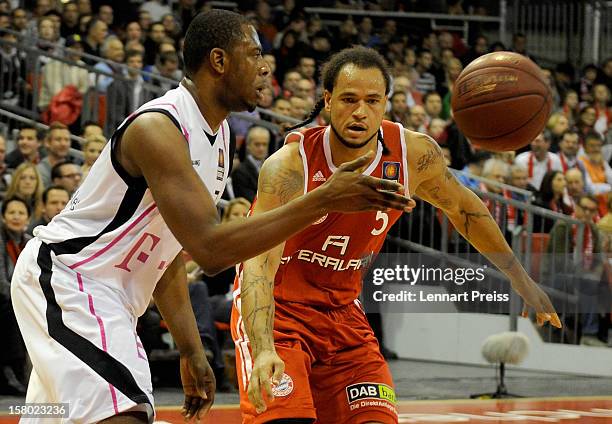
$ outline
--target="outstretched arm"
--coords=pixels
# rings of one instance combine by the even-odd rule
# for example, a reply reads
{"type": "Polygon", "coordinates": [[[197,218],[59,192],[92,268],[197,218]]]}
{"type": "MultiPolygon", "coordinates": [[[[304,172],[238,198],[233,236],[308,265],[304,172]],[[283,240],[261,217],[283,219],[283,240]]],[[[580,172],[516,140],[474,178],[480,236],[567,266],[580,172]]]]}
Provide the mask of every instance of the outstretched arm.
{"type": "Polygon", "coordinates": [[[409,154],[418,159],[410,164],[410,172],[415,180],[416,194],[424,200],[441,209],[447,216],[454,226],[473,246],[496,266],[510,279],[512,286],[529,306],[533,307],[538,312],[537,319],[539,324],[549,320],[557,327],[562,326],[547,295],[536,285],[516,258],[498,226],[481,200],[470,190],[460,184],[446,166],[441,150],[435,141],[422,134],[410,133],[411,141],[409,154]]]}
{"type": "MultiPolygon", "coordinates": [[[[167,116],[159,113],[145,113],[134,120],[126,130],[121,140],[117,155],[119,161],[131,176],[144,176],[158,208],[168,226],[177,239],[208,275],[215,274],[233,265],[270,249],[309,225],[319,217],[332,210],[350,212],[391,208],[402,209],[408,205],[408,199],[398,194],[380,191],[376,188],[397,192],[401,190],[399,184],[362,175],[354,170],[368,163],[373,158],[365,156],[354,163],[342,165],[323,186],[279,208],[248,220],[235,221],[219,225],[216,207],[210,194],[193,168],[185,138],[167,116]]],[[[279,184],[282,190],[278,195],[283,197],[289,180],[280,174],[274,184],[279,184]]]]}

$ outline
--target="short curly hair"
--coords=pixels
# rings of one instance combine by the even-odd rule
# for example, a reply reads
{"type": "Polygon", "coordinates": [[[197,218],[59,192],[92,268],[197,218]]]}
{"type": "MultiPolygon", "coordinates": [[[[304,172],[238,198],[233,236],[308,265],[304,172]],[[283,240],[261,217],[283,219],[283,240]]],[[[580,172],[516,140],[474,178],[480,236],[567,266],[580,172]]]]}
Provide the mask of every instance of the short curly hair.
{"type": "Polygon", "coordinates": [[[241,40],[244,36],[242,26],[249,24],[248,20],[239,14],[225,10],[214,9],[210,11],[198,14],[193,20],[188,28],[185,36],[183,53],[186,72],[187,76],[193,76],[207,59],[214,48],[218,48],[229,51],[234,44],[241,40]]]}

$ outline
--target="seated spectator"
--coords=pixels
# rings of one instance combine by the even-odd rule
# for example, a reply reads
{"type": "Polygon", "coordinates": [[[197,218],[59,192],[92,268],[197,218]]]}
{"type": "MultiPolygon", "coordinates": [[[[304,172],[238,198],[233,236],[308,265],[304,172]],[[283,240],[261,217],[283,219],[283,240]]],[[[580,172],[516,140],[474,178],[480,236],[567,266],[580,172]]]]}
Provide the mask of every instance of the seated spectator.
{"type": "Polygon", "coordinates": [[[144,40],[141,25],[136,21],[130,21],[126,26],[125,37],[124,41],[127,48],[127,43],[131,41],[135,41],[141,44],[144,40]]]}
{"type": "Polygon", "coordinates": [[[568,122],[571,127],[575,126],[577,123],[579,112],[579,100],[576,91],[570,89],[566,91],[562,101],[561,109],[561,113],[568,119],[568,122]]]}
{"type": "Polygon", "coordinates": [[[17,43],[17,38],[12,33],[4,32],[0,32],[0,39],[5,42],[0,45],[0,99],[3,101],[15,106],[20,102],[25,102],[27,97],[26,92],[27,83],[26,82],[26,64],[20,55],[16,47],[7,43],[17,43]]]}
{"type": "Polygon", "coordinates": [[[312,108],[312,103],[307,100],[300,98],[296,96],[292,96],[289,100],[291,107],[291,117],[292,117],[301,121],[304,120],[309,113],[312,108]]]}
{"type": "Polygon", "coordinates": [[[454,86],[456,80],[463,69],[463,65],[459,59],[453,57],[453,58],[449,60],[448,64],[445,69],[445,80],[439,91],[442,98],[442,109],[441,118],[447,120],[451,118],[451,99],[454,86]]]}
{"type": "MultiPolygon", "coordinates": [[[[499,195],[503,195],[503,188],[494,182],[505,184],[509,175],[509,166],[504,162],[494,158],[492,158],[485,161],[483,166],[482,177],[490,181],[480,182],[479,187],[480,191],[487,193],[491,192],[499,195]]],[[[505,230],[506,226],[506,220],[507,210],[506,205],[499,201],[493,200],[488,197],[484,197],[482,202],[486,205],[495,221],[502,230],[505,230]]]]}
{"type": "Polygon", "coordinates": [[[612,235],[612,191],[607,196],[607,213],[597,222],[597,226],[600,231],[604,232],[608,235],[612,235]]]}
{"type": "Polygon", "coordinates": [[[6,150],[6,142],[4,137],[0,135],[0,200],[3,199],[11,180],[11,174],[5,162],[6,150]]]}
{"type": "Polygon", "coordinates": [[[297,91],[297,86],[299,82],[302,78],[299,72],[295,71],[289,71],[284,75],[283,84],[283,90],[282,97],[289,98],[294,95],[297,91]]]}
{"type": "Polygon", "coordinates": [[[27,234],[32,235],[34,228],[40,225],[46,225],[58,214],[62,211],[69,201],[69,194],[63,187],[57,186],[48,186],[42,194],[42,214],[40,218],[36,219],[32,219],[27,229],[27,234]]]}
{"type": "Polygon", "coordinates": [[[8,197],[2,205],[2,225],[0,230],[0,336],[5,343],[2,356],[0,378],[0,393],[21,396],[25,395],[25,382],[27,378],[25,373],[26,359],[25,346],[15,318],[10,298],[10,284],[17,259],[30,237],[25,232],[31,214],[29,206],[23,199],[8,197]]]}
{"type": "Polygon", "coordinates": [[[612,190],[612,169],[608,163],[603,160],[602,148],[603,142],[599,134],[595,132],[591,132],[585,136],[584,155],[578,157],[578,165],[585,177],[585,184],[589,189],[591,193],[597,196],[606,194],[612,190]]]}
{"type": "Polygon", "coordinates": [[[559,150],[559,145],[561,138],[565,131],[569,130],[569,122],[566,116],[559,112],[552,114],[549,118],[546,127],[550,134],[551,140],[552,142],[551,147],[551,151],[556,152],[559,150]]]}
{"type": "Polygon", "coordinates": [[[40,161],[41,134],[35,126],[28,124],[24,124],[19,131],[17,143],[17,147],[7,155],[6,160],[7,168],[14,169],[24,162],[28,162],[36,164],[40,161]]]}
{"type": "Polygon", "coordinates": [[[401,123],[404,127],[408,126],[409,113],[406,98],[406,93],[399,91],[394,91],[390,98],[391,108],[387,115],[386,119],[396,122],[401,123]]]}
{"type": "Polygon", "coordinates": [[[577,167],[577,157],[579,146],[579,140],[578,133],[573,130],[566,130],[562,135],[559,144],[559,151],[558,155],[562,166],[562,171],[565,172],[569,169],[577,167]]]}
{"type": "Polygon", "coordinates": [[[489,152],[479,151],[474,154],[468,161],[467,165],[462,169],[463,172],[464,173],[458,176],[458,180],[465,186],[473,190],[479,188],[480,182],[476,179],[470,178],[470,175],[478,176],[482,176],[483,167],[486,160],[487,160],[492,156],[489,152]]]}
{"type": "Polygon", "coordinates": [[[58,94],[64,88],[69,85],[75,86],[81,94],[85,94],[89,86],[89,74],[87,69],[76,65],[84,66],[86,64],[80,59],[83,52],[83,45],[80,35],[76,34],[68,37],[66,40],[66,59],[74,63],[75,65],[52,59],[45,65],[42,71],[41,82],[41,88],[38,103],[39,110],[45,110],[48,106],[54,96],[58,94]]]}
{"type": "Polygon", "coordinates": [[[590,105],[585,105],[580,111],[577,123],[576,128],[579,134],[580,139],[580,143],[583,147],[586,135],[594,131],[594,127],[596,120],[597,115],[594,107],[590,105]]]}
{"type": "Polygon", "coordinates": [[[98,123],[91,121],[86,121],[82,126],[82,132],[81,137],[85,139],[87,139],[92,136],[97,135],[105,136],[104,135],[103,130],[98,123]]]}
{"type": "Polygon", "coordinates": [[[579,262],[567,258],[574,258],[574,251],[579,244],[578,239],[579,229],[577,224],[570,225],[565,220],[558,220],[552,228],[545,258],[545,270],[557,281],[566,278],[571,279],[571,284],[579,290],[579,307],[581,322],[580,326],[582,334],[580,343],[585,345],[602,346],[606,345],[602,340],[598,339],[599,327],[598,314],[609,312],[609,290],[606,283],[601,285],[601,278],[603,270],[601,240],[601,236],[593,221],[598,211],[598,200],[591,196],[582,196],[576,205],[575,218],[583,223],[583,238],[580,242],[582,249],[579,262]]]}
{"type": "Polygon", "coordinates": [[[393,92],[404,92],[406,96],[406,105],[410,108],[416,105],[422,105],[423,101],[422,94],[412,88],[412,83],[409,77],[403,74],[396,76],[393,80],[393,92]]]}
{"type": "Polygon", "coordinates": [[[539,190],[543,178],[546,173],[555,170],[562,170],[561,162],[558,156],[550,151],[551,141],[546,133],[541,133],[530,143],[531,151],[519,154],[515,159],[515,163],[524,167],[528,170],[529,183],[535,188],[539,190]]]}
{"type": "Polygon", "coordinates": [[[171,82],[159,79],[155,79],[151,82],[155,86],[160,87],[161,93],[164,93],[178,86],[178,82],[182,77],[182,72],[179,68],[179,61],[177,53],[168,52],[160,55],[159,58],[159,63],[153,72],[167,79],[173,80],[171,82]]]}
{"type": "Polygon", "coordinates": [[[67,40],[70,37],[79,34],[79,15],[78,8],[77,4],[73,1],[69,1],[63,5],[62,12],[62,18],[60,28],[60,36],[67,40]]]}
{"type": "Polygon", "coordinates": [[[45,147],[48,155],[38,163],[37,167],[43,182],[44,187],[50,185],[51,181],[51,170],[57,163],[66,162],[75,163],[79,165],[83,162],[81,160],[70,153],[71,140],[70,137],[70,132],[67,126],[58,122],[53,122],[50,126],[45,139],[45,147]]]}
{"type": "Polygon", "coordinates": [[[305,100],[314,101],[315,87],[311,81],[307,79],[302,79],[297,83],[296,91],[295,95],[305,100]]]}
{"type": "Polygon", "coordinates": [[[605,84],[596,84],[593,88],[593,96],[594,100],[593,103],[596,114],[594,128],[602,137],[605,137],[612,122],[612,109],[609,105],[611,100],[610,91],[605,84]]]}
{"type": "Polygon", "coordinates": [[[425,111],[427,116],[425,126],[428,127],[432,119],[440,118],[442,111],[442,101],[440,95],[436,92],[428,92],[423,98],[425,111]]]}
{"type": "Polygon", "coordinates": [[[270,140],[270,133],[266,128],[258,126],[252,126],[248,131],[246,137],[246,144],[247,154],[245,160],[236,168],[232,174],[232,185],[235,196],[245,198],[250,202],[252,202],[257,192],[259,172],[264,161],[267,157],[270,140]]]}
{"type": "Polygon", "coordinates": [[[162,15],[161,22],[164,27],[166,35],[171,38],[175,42],[177,42],[181,36],[182,31],[180,26],[177,22],[173,14],[168,12],[167,14],[162,15]]]}
{"type": "Polygon", "coordinates": [[[407,127],[410,130],[419,132],[426,133],[426,125],[427,115],[424,107],[420,105],[414,105],[410,110],[409,121],[407,127]]]}
{"type": "Polygon", "coordinates": [[[93,135],[88,138],[83,144],[83,148],[84,162],[81,167],[82,175],[83,180],[87,176],[92,166],[99,156],[107,141],[103,136],[99,135],[93,135]]]}
{"type": "Polygon", "coordinates": [[[52,167],[51,176],[53,185],[59,185],[68,191],[71,197],[81,184],[82,176],[80,166],[73,163],[65,162],[61,162],[52,167]]]}
{"type": "MultiPolygon", "coordinates": [[[[529,185],[527,169],[519,165],[512,165],[510,168],[510,173],[509,184],[515,187],[523,190],[534,191],[533,187],[529,185]]],[[[507,224],[506,228],[511,232],[518,226],[526,226],[527,222],[527,211],[517,208],[512,205],[508,205],[507,218],[507,224]]],[[[505,198],[527,203],[531,195],[527,195],[514,191],[504,189],[503,194],[505,198]]]]}
{"type": "Polygon", "coordinates": [[[432,91],[436,91],[436,80],[431,71],[433,63],[433,57],[431,51],[422,48],[417,54],[416,70],[418,74],[418,77],[415,84],[415,89],[424,95],[424,94],[432,91]]]}
{"type": "MultiPolygon", "coordinates": [[[[287,117],[291,117],[292,113],[291,114],[292,106],[289,100],[283,98],[279,98],[274,101],[274,105],[272,111],[276,113],[287,117]]],[[[274,117],[273,122],[279,124],[283,122],[288,122],[274,117]]]]}
{"type": "Polygon", "coordinates": [[[273,92],[273,97],[276,98],[280,96],[282,92],[281,87],[275,74],[276,68],[276,57],[272,54],[264,54],[264,58],[270,68],[271,87],[273,92]]]}
{"type": "MultiPolygon", "coordinates": [[[[88,22],[84,45],[84,53],[95,56],[101,56],[101,47],[108,34],[108,27],[106,23],[97,18],[93,18],[88,22]]],[[[85,57],[81,60],[90,66],[94,66],[97,61],[93,58],[85,57]]]]}
{"type": "Polygon", "coordinates": [[[14,173],[6,193],[6,198],[18,197],[26,202],[31,212],[31,216],[36,220],[42,215],[42,193],[44,189],[41,177],[35,164],[25,162],[18,166],[14,173]]]}
{"type": "Polygon", "coordinates": [[[148,35],[144,42],[145,52],[144,61],[145,65],[155,65],[159,49],[159,45],[163,42],[166,37],[165,28],[161,22],[156,22],[151,25],[148,31],[148,35]]]}
{"type": "Polygon", "coordinates": [[[593,101],[592,91],[595,81],[597,77],[598,70],[596,65],[592,64],[588,64],[584,66],[577,88],[578,88],[578,93],[580,97],[580,101],[587,103],[592,103],[593,101]]]}
{"type": "MultiPolygon", "coordinates": [[[[125,53],[123,44],[119,38],[115,36],[110,36],[103,42],[101,49],[102,56],[107,60],[113,62],[100,61],[94,67],[94,69],[107,73],[125,76],[126,74],[125,68],[119,66],[125,61],[125,53]]],[[[108,87],[114,80],[114,78],[110,76],[99,74],[92,74],[97,78],[96,83],[97,91],[100,93],[106,93],[108,87]]]]}
{"type": "Polygon", "coordinates": [[[445,144],[447,140],[446,125],[446,121],[440,118],[433,118],[430,123],[427,132],[433,139],[441,145],[441,147],[446,147],[450,149],[450,147],[445,144]]]}
{"type": "MultiPolygon", "coordinates": [[[[573,213],[573,202],[567,193],[566,189],[567,185],[563,172],[559,171],[548,171],[543,178],[540,189],[536,195],[536,199],[533,204],[540,207],[559,213],[570,215],[573,213]]],[[[555,221],[553,219],[545,218],[536,214],[534,217],[533,231],[537,233],[549,233],[553,226],[555,221]]]]}
{"type": "Polygon", "coordinates": [[[586,195],[584,178],[582,172],[577,168],[571,168],[566,171],[565,175],[567,184],[568,194],[576,204],[580,197],[586,195]]]}

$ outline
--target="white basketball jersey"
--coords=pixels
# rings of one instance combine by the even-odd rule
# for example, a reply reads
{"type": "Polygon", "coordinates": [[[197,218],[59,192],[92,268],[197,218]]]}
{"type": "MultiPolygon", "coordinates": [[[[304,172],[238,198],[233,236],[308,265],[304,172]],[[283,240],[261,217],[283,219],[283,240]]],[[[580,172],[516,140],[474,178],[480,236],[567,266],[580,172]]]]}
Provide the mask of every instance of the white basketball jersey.
{"type": "MultiPolygon", "coordinates": [[[[221,198],[229,172],[230,137],[228,123],[224,120],[215,136],[200,112],[194,99],[185,87],[179,85],[176,89],[170,90],[162,97],[145,104],[121,124],[64,210],[46,226],[36,227],[34,234],[50,247],[56,256],[56,260],[74,271],[100,283],[113,287],[125,293],[127,302],[138,317],[146,310],[157,282],[182,248],[167,226],[157,208],[144,177],[136,178],[129,175],[117,161],[114,150],[127,125],[139,114],[154,111],[166,114],[182,132],[189,147],[192,164],[216,203],[221,198]]],[[[147,140],[141,140],[142,149],[147,149],[147,140]]]]}

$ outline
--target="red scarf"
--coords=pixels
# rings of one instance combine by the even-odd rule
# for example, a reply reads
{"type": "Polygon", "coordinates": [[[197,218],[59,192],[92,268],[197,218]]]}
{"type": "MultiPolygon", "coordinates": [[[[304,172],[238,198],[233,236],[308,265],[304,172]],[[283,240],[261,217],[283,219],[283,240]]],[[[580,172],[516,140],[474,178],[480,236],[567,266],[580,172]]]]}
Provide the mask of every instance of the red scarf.
{"type": "Polygon", "coordinates": [[[6,242],[6,246],[7,252],[13,264],[16,264],[18,258],[25,244],[19,244],[15,243],[15,241],[11,239],[10,239],[6,242]]]}
{"type": "MultiPolygon", "coordinates": [[[[534,155],[531,151],[529,155],[528,166],[528,175],[530,179],[533,178],[534,159],[534,155]]],[[[552,166],[550,157],[549,157],[547,153],[547,160],[546,158],[547,164],[547,172],[550,172],[552,166]]]]}
{"type": "MultiPolygon", "coordinates": [[[[503,204],[498,201],[493,202],[490,198],[484,198],[483,202],[489,210],[496,223],[501,227],[503,223],[503,204]]],[[[484,192],[489,192],[485,184],[481,182],[480,185],[480,190],[484,192]]]]}
{"type": "MultiPolygon", "coordinates": [[[[584,229],[583,244],[582,251],[584,259],[584,270],[590,270],[593,264],[594,257],[593,253],[594,253],[593,239],[590,225],[586,224],[584,229]]],[[[572,238],[573,246],[576,246],[577,229],[577,225],[572,225],[572,238]]]]}
{"type": "MultiPolygon", "coordinates": [[[[527,215],[522,212],[518,212],[516,208],[512,204],[508,203],[507,206],[507,228],[511,231],[515,230],[518,213],[520,213],[523,219],[522,224],[524,227],[527,223],[527,215]]],[[[513,198],[511,192],[504,188],[503,193],[504,198],[511,200],[518,200],[513,198]]]]}

